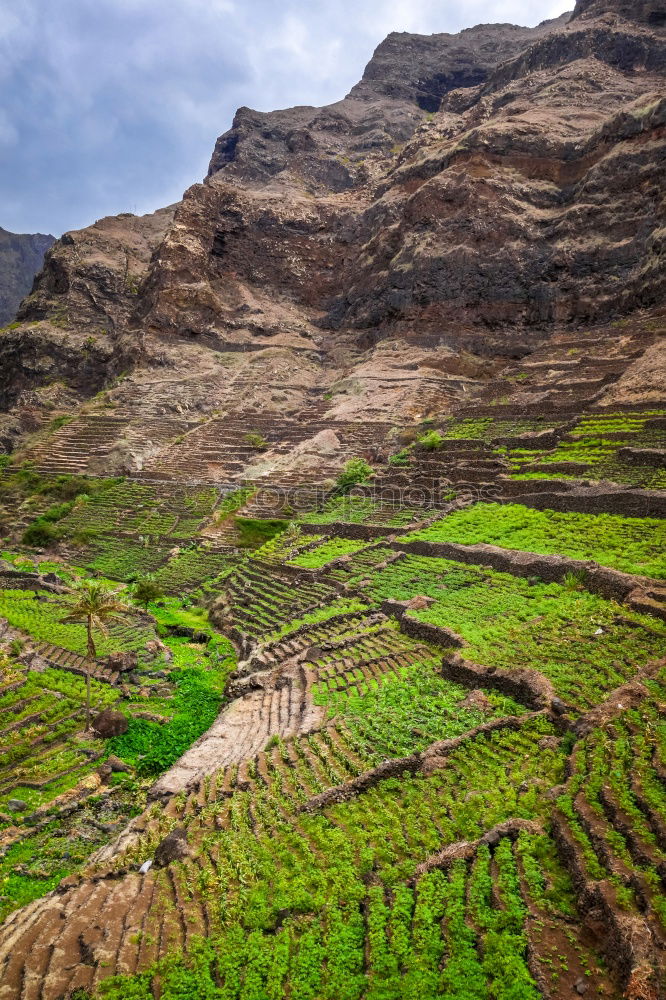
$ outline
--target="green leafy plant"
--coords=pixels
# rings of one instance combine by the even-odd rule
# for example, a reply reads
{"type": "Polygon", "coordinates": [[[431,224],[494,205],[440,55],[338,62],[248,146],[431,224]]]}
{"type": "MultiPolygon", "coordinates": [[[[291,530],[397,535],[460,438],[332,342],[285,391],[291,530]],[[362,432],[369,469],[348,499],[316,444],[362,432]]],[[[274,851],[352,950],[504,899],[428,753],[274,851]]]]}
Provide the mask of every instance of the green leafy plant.
{"type": "Polygon", "coordinates": [[[419,445],[426,451],[434,451],[441,447],[444,441],[443,435],[439,431],[432,429],[417,439],[419,445]]]}
{"type": "Polygon", "coordinates": [[[367,481],[374,475],[374,471],[370,465],[362,458],[352,458],[347,463],[336,479],[335,492],[339,494],[347,492],[355,486],[367,481]]]}

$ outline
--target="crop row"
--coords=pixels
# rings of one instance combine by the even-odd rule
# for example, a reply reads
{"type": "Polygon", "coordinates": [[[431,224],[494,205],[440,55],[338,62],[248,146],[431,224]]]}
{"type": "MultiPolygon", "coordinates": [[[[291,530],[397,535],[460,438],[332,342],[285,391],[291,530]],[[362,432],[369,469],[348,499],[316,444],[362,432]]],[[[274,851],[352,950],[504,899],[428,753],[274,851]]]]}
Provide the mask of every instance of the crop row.
{"type": "MultiPolygon", "coordinates": [[[[366,757],[376,763],[386,758],[404,756],[423,749],[437,740],[454,737],[493,717],[520,714],[525,709],[504,696],[487,690],[470,703],[466,690],[442,677],[440,657],[414,654],[414,662],[389,669],[380,661],[378,668],[382,671],[378,679],[353,678],[353,683],[341,690],[319,682],[314,693],[315,702],[326,706],[330,716],[341,722],[353,734],[366,757]]],[[[386,656],[388,663],[399,659],[386,656]]],[[[358,667],[353,667],[351,672],[358,673],[358,667]]]]}
{"type": "Polygon", "coordinates": [[[214,552],[208,552],[204,549],[188,549],[171,558],[168,562],[155,572],[154,577],[155,581],[169,593],[173,594],[199,587],[210,579],[219,575],[228,565],[228,557],[214,552]]]}
{"type": "MultiPolygon", "coordinates": [[[[11,625],[25,631],[35,638],[72,651],[82,655],[86,654],[86,632],[83,626],[75,624],[63,624],[62,619],[68,614],[69,604],[46,592],[0,590],[0,615],[8,620],[11,625]]],[[[147,641],[155,638],[155,634],[150,628],[136,620],[110,625],[109,636],[100,636],[97,645],[99,656],[119,650],[139,650],[145,647],[147,641]]]]}
{"type": "MultiPolygon", "coordinates": [[[[90,742],[72,738],[82,729],[85,695],[85,679],[54,668],[48,668],[41,672],[24,672],[23,683],[0,697],[0,811],[4,811],[9,797],[20,797],[31,807],[44,804],[65,788],[70,786],[91,770],[89,756],[90,742]],[[26,782],[43,788],[23,786],[26,782]],[[62,775],[63,781],[56,780],[62,775]]],[[[111,704],[117,696],[108,686],[91,680],[91,700],[95,710],[111,704]]]]}
{"type": "Polygon", "coordinates": [[[321,510],[315,511],[300,515],[298,520],[303,523],[319,524],[348,523],[373,525],[377,524],[389,527],[397,527],[417,521],[423,514],[423,508],[411,507],[376,499],[347,495],[333,498],[327,501],[321,510]]]}
{"type": "Polygon", "coordinates": [[[195,533],[203,520],[211,514],[217,500],[217,492],[212,488],[184,492],[176,488],[168,493],[161,493],[152,487],[124,481],[94,496],[80,498],[71,513],[60,522],[60,527],[69,535],[78,533],[105,534],[120,530],[138,535],[163,535],[186,538],[195,533]]]}
{"type": "Polygon", "coordinates": [[[353,554],[366,546],[368,542],[338,537],[333,537],[324,540],[315,547],[290,559],[288,564],[310,569],[319,569],[331,561],[345,555],[353,554]]]}
{"type": "Polygon", "coordinates": [[[641,913],[657,924],[656,937],[663,937],[666,932],[666,794],[663,779],[666,743],[663,732],[666,672],[662,671],[660,681],[648,682],[652,694],[639,707],[625,711],[608,729],[595,729],[576,750],[572,775],[558,803],[578,843],[589,878],[594,880],[607,879],[614,885],[619,905],[641,913]]]}
{"type": "Polygon", "coordinates": [[[547,510],[537,510],[517,504],[478,503],[471,507],[457,511],[423,529],[403,537],[403,541],[419,540],[468,544],[486,543],[544,554],[561,554],[580,559],[590,559],[626,572],[661,578],[666,577],[666,522],[655,518],[626,517],[608,514],[563,513],[547,510]]]}
{"type": "MultiPolygon", "coordinates": [[[[539,996],[528,965],[527,907],[521,874],[529,869],[529,903],[541,906],[543,915],[571,902],[554,855],[544,864],[542,838],[525,838],[514,853],[509,841],[500,841],[494,853],[483,847],[471,862],[458,861],[448,873],[434,871],[420,877],[412,888],[405,883],[418,864],[452,841],[477,838],[491,826],[510,817],[533,818],[545,814],[547,802],[542,792],[562,779],[563,752],[538,745],[554,731],[543,718],[528,722],[521,731],[500,731],[468,741],[449,757],[447,766],[431,775],[388,779],[353,800],[328,807],[322,815],[296,812],[305,794],[328,784],[326,748],[301,739],[299,748],[278,742],[258,777],[250,772],[251,788],[242,781],[232,792],[201,807],[190,823],[200,830],[202,867],[190,866],[186,878],[208,915],[220,997],[238,997],[383,998],[460,996],[535,999],[539,996]]],[[[123,864],[146,856],[147,845],[132,847],[123,864]]],[[[327,747],[338,781],[340,745],[327,747]]],[[[198,964],[195,976],[205,977],[207,971],[198,964]]]]}
{"type": "Polygon", "coordinates": [[[303,613],[321,604],[333,596],[332,588],[322,583],[301,584],[297,587],[282,581],[277,576],[256,568],[250,563],[238,566],[223,582],[222,590],[232,611],[234,624],[240,629],[256,636],[268,633],[273,635],[283,622],[290,622],[301,617],[303,613]]]}
{"type": "MultiPolygon", "coordinates": [[[[469,861],[456,861],[448,870],[425,873],[414,886],[400,885],[389,891],[379,885],[365,885],[359,878],[336,885],[335,898],[316,913],[304,912],[304,898],[276,922],[256,925],[259,903],[256,891],[253,898],[254,911],[231,916],[226,908],[222,932],[206,942],[194,942],[187,961],[177,957],[159,967],[159,981],[163,995],[215,996],[225,1000],[281,1000],[285,995],[303,1000],[470,1000],[537,1000],[541,996],[529,964],[543,964],[554,987],[560,979],[566,991],[581,972],[588,975],[590,984],[605,990],[594,970],[598,958],[566,927],[567,909],[559,911],[543,899],[551,880],[561,885],[567,878],[549,854],[547,873],[542,870],[548,848],[546,838],[522,834],[515,846],[503,838],[493,851],[483,845],[469,861]],[[531,917],[535,912],[548,927],[548,941],[540,942],[531,917]],[[552,950],[564,942],[576,968],[569,970],[564,954],[551,958],[552,950]],[[523,873],[540,868],[540,882],[524,880],[523,873]]],[[[148,996],[157,970],[150,970],[139,978],[122,977],[107,984],[104,993],[111,1000],[128,996],[148,996]]],[[[205,892],[214,891],[207,880],[205,892]]]]}

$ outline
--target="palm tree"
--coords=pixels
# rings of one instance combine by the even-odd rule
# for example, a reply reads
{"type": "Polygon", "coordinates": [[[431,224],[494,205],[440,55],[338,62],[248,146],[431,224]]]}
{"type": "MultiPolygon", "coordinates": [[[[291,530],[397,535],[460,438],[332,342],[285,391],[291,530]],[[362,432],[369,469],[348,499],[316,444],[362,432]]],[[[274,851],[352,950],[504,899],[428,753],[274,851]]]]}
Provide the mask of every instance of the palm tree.
{"type": "Polygon", "coordinates": [[[97,656],[93,633],[95,629],[107,636],[109,624],[131,614],[131,609],[117,597],[120,591],[109,591],[101,583],[94,581],[86,581],[79,584],[71,593],[74,599],[68,615],[61,620],[64,623],[77,623],[85,624],[87,632],[86,693],[86,731],[90,730],[90,712],[91,706],[90,683],[90,671],[92,662],[97,656]]]}

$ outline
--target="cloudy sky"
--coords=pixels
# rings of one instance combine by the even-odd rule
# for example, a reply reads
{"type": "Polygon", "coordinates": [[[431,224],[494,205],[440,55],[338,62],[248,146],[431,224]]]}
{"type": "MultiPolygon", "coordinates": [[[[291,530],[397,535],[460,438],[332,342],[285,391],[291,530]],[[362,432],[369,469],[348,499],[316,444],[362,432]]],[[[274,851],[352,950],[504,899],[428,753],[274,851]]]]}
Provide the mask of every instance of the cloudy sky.
{"type": "Polygon", "coordinates": [[[480,22],[508,22],[532,25],[574,7],[571,0],[279,0],[0,0],[0,226],[16,232],[50,232],[56,235],[89,224],[97,218],[125,211],[144,213],[179,199],[185,187],[204,176],[216,136],[229,129],[235,109],[243,104],[263,111],[298,104],[327,104],[342,97],[359,78],[374,48],[390,31],[453,32],[480,22]]]}

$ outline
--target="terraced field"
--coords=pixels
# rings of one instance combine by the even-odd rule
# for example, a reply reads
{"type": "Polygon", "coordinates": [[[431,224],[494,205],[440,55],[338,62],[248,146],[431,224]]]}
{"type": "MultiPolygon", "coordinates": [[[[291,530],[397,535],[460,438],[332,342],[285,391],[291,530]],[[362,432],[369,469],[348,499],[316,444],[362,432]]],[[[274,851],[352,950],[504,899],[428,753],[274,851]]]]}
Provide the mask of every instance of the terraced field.
{"type": "MultiPolygon", "coordinates": [[[[581,995],[632,1000],[660,998],[665,969],[666,793],[666,615],[661,508],[649,478],[588,486],[560,471],[533,492],[550,457],[600,432],[621,447],[654,450],[661,410],[543,422],[511,414],[443,421],[439,429],[419,427],[401,459],[376,468],[374,485],[360,484],[347,496],[336,487],[317,509],[288,520],[256,518],[252,486],[227,491],[94,479],[85,494],[77,477],[60,477],[55,498],[72,489],[76,495],[51,522],[43,478],[9,469],[6,493],[25,515],[0,561],[1,672],[0,863],[0,999],[165,998],[413,1000],[533,1000],[581,995]],[[89,657],[84,623],[63,622],[79,587],[91,579],[120,594],[130,613],[96,635],[96,657],[89,657]],[[91,678],[92,715],[107,707],[124,717],[123,731],[105,737],[85,730],[86,676],[91,678]],[[417,502],[385,500],[403,478],[436,485],[417,502]],[[20,533],[45,517],[58,534],[41,554],[20,533]],[[519,459],[517,439],[547,430],[550,443],[519,459]],[[626,513],[634,502],[647,506],[648,514],[626,513]]],[[[602,467],[614,476],[620,467],[617,448],[602,467]]]]}

